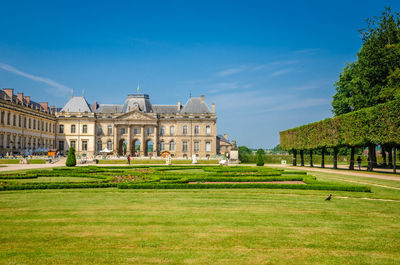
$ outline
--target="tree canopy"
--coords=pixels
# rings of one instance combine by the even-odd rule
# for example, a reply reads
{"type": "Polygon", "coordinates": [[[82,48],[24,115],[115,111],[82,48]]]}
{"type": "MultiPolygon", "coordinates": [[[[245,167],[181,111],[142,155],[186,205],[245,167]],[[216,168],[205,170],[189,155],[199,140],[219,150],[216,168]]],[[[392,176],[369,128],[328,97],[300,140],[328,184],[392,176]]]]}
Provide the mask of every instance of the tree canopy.
{"type": "Polygon", "coordinates": [[[389,101],[400,97],[400,14],[387,7],[380,17],[375,17],[371,19],[367,19],[367,27],[361,30],[363,45],[357,55],[357,61],[352,63],[347,64],[335,85],[336,89],[336,93],[333,97],[332,106],[332,110],[335,115],[339,115],[389,101]]]}

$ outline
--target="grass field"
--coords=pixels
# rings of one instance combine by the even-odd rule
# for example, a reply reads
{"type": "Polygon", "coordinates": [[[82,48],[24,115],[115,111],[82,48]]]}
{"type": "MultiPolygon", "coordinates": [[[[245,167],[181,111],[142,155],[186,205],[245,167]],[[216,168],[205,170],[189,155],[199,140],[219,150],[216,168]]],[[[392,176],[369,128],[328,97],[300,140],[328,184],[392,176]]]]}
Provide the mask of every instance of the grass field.
{"type": "MultiPolygon", "coordinates": [[[[19,164],[21,160],[21,159],[0,159],[0,164],[19,164]]],[[[43,159],[28,159],[29,163],[32,164],[44,164],[47,162],[43,159]]]]}
{"type": "MultiPolygon", "coordinates": [[[[129,164],[160,164],[165,165],[165,163],[166,163],[164,159],[132,159],[129,164]]],[[[104,160],[99,160],[99,164],[127,164],[127,160],[125,158],[124,160],[118,159],[102,159],[104,160]]],[[[172,164],[192,164],[192,160],[177,160],[173,159],[172,161],[171,159],[172,164]]],[[[198,160],[198,164],[218,164],[218,160],[198,160]]]]}
{"type": "Polygon", "coordinates": [[[0,192],[0,264],[149,264],[153,263],[172,264],[343,264],[400,264],[400,188],[400,182],[314,172],[318,180],[346,184],[360,182],[371,187],[372,193],[359,192],[271,189],[245,189],[225,190],[221,189],[197,190],[123,190],[115,188],[100,189],[6,191],[0,192]],[[329,193],[333,193],[333,200],[329,202],[323,200],[329,193]]]}

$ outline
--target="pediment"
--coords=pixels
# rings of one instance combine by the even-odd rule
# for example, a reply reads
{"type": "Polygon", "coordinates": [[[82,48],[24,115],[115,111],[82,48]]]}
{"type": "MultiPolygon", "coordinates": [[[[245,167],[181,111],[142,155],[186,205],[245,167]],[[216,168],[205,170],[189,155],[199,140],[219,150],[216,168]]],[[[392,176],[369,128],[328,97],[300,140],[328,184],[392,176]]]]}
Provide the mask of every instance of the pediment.
{"type": "Polygon", "coordinates": [[[129,112],[122,115],[116,118],[119,120],[144,120],[151,121],[156,120],[156,118],[147,114],[141,112],[137,110],[136,110],[129,112]]]}

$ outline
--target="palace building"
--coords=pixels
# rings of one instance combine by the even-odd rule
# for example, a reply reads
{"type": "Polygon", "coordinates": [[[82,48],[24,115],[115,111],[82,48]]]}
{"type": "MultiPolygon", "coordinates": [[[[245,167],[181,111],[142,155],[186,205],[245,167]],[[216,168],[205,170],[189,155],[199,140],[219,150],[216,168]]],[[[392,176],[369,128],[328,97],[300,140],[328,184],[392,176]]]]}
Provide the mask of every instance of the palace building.
{"type": "Polygon", "coordinates": [[[152,105],[148,94],[129,94],[122,104],[100,104],[96,102],[89,104],[83,96],[72,96],[62,108],[49,107],[47,103],[37,103],[32,101],[22,93],[14,94],[14,89],[3,89],[0,93],[0,109],[1,113],[0,134],[0,153],[30,151],[39,149],[56,149],[62,153],[68,152],[69,147],[74,147],[77,155],[86,156],[96,155],[103,153],[118,155],[129,155],[145,157],[155,157],[160,156],[162,152],[167,151],[174,157],[181,158],[188,158],[195,155],[201,158],[211,158],[217,154],[217,147],[228,144],[225,138],[223,143],[216,142],[222,139],[216,135],[216,116],[214,103],[210,107],[205,101],[204,94],[200,97],[192,97],[183,105],[179,100],[176,105],[152,105]]]}

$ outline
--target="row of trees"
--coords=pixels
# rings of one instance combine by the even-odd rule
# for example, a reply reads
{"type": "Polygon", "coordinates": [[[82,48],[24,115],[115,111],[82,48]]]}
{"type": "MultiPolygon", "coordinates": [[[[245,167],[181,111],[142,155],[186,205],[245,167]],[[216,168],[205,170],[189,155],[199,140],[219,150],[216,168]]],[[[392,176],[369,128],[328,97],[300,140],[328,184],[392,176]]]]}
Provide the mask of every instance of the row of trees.
{"type": "MultiPolygon", "coordinates": [[[[282,149],[292,150],[295,155],[300,152],[301,164],[304,165],[304,151],[309,151],[312,166],[312,156],[316,149],[321,153],[323,167],[325,151],[328,147],[333,148],[334,162],[334,167],[337,168],[337,156],[340,148],[350,149],[350,168],[354,169],[354,156],[358,148],[368,147],[368,170],[372,170],[376,166],[376,145],[379,144],[382,148],[383,159],[386,165],[386,152],[388,152],[389,163],[393,164],[394,173],[396,170],[396,150],[400,144],[400,16],[398,12],[394,12],[387,7],[380,17],[376,17],[367,20],[367,27],[361,30],[362,40],[362,46],[357,55],[357,61],[347,64],[335,85],[336,93],[333,97],[332,106],[335,117],[282,132],[280,142],[282,149]]],[[[295,156],[293,163],[297,163],[295,156]]]]}

